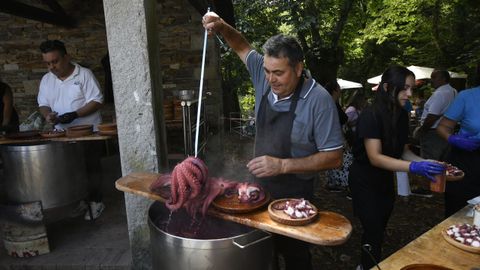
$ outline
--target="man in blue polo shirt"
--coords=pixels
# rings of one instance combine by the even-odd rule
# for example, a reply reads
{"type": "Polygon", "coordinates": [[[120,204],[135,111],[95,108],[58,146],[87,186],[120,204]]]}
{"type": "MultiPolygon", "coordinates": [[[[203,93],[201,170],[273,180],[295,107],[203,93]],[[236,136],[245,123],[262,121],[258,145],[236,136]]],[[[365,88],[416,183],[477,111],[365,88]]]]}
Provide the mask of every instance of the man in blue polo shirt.
{"type": "MultiPolygon", "coordinates": [[[[318,171],[334,168],[341,166],[342,158],[343,139],[335,104],[329,93],[312,78],[306,77],[303,63],[304,57],[303,52],[297,40],[290,36],[278,35],[270,38],[263,46],[264,56],[254,50],[242,34],[222,20],[217,14],[210,12],[203,16],[203,24],[210,34],[217,33],[221,34],[228,44],[245,64],[250,74],[255,90],[255,113],[256,119],[255,156],[246,166],[260,184],[268,190],[273,198],[313,198],[313,178],[318,171]]],[[[276,235],[274,239],[277,251],[284,257],[286,269],[312,269],[308,243],[276,235]]]]}

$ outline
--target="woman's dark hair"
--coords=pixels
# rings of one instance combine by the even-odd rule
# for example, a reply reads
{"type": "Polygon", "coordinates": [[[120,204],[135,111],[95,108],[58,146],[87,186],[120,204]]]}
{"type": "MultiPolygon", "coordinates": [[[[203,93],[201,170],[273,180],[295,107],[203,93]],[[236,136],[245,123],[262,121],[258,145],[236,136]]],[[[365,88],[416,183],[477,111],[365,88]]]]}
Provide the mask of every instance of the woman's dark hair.
{"type": "Polygon", "coordinates": [[[280,34],[272,37],[268,39],[262,47],[264,54],[272,57],[279,58],[285,57],[289,59],[289,65],[293,67],[300,62],[303,62],[304,58],[304,54],[302,49],[300,45],[297,40],[293,37],[280,34]]]}
{"type": "Polygon", "coordinates": [[[398,132],[398,125],[400,117],[404,110],[398,100],[398,95],[400,91],[405,90],[405,82],[407,77],[410,76],[415,77],[414,73],[405,67],[401,66],[393,66],[386,69],[383,74],[379,85],[377,89],[374,101],[371,107],[374,111],[376,117],[380,117],[383,128],[382,134],[383,132],[382,148],[385,152],[392,153],[401,153],[403,149],[398,149],[398,140],[397,136],[398,132]],[[385,83],[387,88],[385,90],[385,83]]]}
{"type": "Polygon", "coordinates": [[[58,51],[63,56],[67,54],[67,52],[64,43],[58,40],[47,40],[43,42],[42,42],[39,48],[42,53],[46,53],[54,51],[58,51]]]}
{"type": "Polygon", "coordinates": [[[348,103],[347,108],[351,106],[352,106],[357,110],[363,110],[363,109],[365,106],[366,102],[366,98],[364,94],[362,93],[356,93],[349,104],[348,103]]]}

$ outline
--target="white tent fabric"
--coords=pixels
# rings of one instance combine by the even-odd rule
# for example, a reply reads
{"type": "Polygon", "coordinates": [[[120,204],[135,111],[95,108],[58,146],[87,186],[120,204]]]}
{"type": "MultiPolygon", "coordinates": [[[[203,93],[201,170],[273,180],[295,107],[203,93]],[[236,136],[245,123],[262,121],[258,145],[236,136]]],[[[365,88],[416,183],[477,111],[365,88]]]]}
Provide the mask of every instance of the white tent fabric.
{"type": "Polygon", "coordinates": [[[363,85],[360,83],[355,82],[341,79],[337,78],[337,81],[340,87],[340,89],[350,89],[363,88],[363,85]]]}
{"type": "MultiPolygon", "coordinates": [[[[406,67],[414,73],[417,80],[426,79],[430,79],[430,76],[434,69],[433,68],[416,66],[408,66],[410,67],[406,67]]],[[[378,84],[381,80],[381,76],[383,75],[379,75],[368,79],[367,82],[371,84],[378,84]]],[[[467,78],[467,75],[465,74],[458,73],[449,71],[451,78],[467,78]]]]}

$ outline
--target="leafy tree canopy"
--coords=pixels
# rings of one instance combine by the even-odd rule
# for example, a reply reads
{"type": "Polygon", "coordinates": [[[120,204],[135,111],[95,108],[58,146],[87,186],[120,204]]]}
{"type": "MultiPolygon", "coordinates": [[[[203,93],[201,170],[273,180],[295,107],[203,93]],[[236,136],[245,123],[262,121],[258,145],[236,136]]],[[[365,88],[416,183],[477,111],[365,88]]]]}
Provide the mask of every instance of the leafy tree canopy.
{"type": "MultiPolygon", "coordinates": [[[[361,82],[366,85],[366,79],[379,74],[387,67],[392,64],[414,65],[443,68],[454,71],[469,73],[469,78],[473,78],[475,68],[480,61],[480,1],[476,0],[308,0],[301,1],[287,0],[233,0],[235,11],[237,28],[242,32],[255,48],[260,49],[262,44],[271,36],[281,32],[296,36],[305,50],[307,67],[317,81],[324,83],[337,77],[361,82]]],[[[222,56],[225,81],[240,95],[252,91],[245,68],[233,52],[225,50],[222,56]]]]}

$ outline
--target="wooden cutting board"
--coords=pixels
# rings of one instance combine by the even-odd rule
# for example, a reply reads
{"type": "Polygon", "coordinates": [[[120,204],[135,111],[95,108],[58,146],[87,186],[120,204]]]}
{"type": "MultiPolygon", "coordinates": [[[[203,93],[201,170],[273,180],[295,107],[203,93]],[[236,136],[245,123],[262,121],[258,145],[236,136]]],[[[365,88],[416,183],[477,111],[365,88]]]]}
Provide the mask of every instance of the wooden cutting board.
{"type": "MultiPolygon", "coordinates": [[[[350,236],[352,231],[352,226],[349,220],[340,214],[328,211],[319,211],[319,215],[316,221],[303,226],[292,226],[280,224],[272,220],[269,216],[267,209],[263,208],[253,212],[240,214],[223,213],[217,210],[213,207],[210,207],[208,213],[210,215],[238,223],[301,240],[317,245],[330,246],[340,245],[346,242],[350,236]]],[[[153,200],[166,201],[162,197],[150,192],[149,187],[154,180],[158,177],[158,174],[150,173],[133,173],[117,180],[115,185],[118,190],[143,196],[153,200]]]]}

